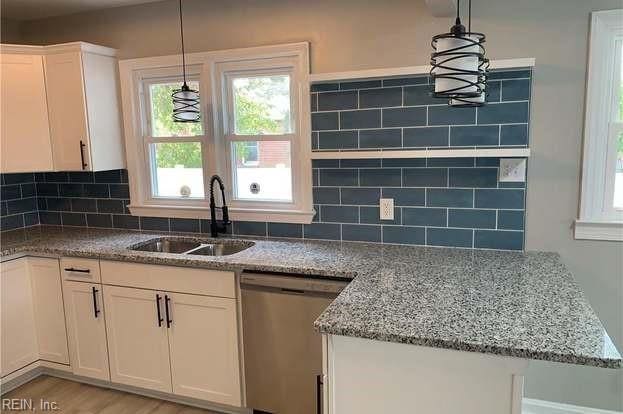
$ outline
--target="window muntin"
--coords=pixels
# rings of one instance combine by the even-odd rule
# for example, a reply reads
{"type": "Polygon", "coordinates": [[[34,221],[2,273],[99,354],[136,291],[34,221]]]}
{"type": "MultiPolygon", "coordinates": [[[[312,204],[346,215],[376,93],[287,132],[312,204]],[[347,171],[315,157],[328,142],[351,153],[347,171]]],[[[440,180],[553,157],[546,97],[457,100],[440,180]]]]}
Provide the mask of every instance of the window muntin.
{"type": "MultiPolygon", "coordinates": [[[[144,111],[144,131],[143,136],[150,187],[147,191],[147,202],[162,203],[164,199],[179,200],[184,203],[205,202],[205,188],[207,165],[205,157],[206,137],[204,131],[203,119],[196,123],[186,123],[174,122],[172,117],[173,105],[171,95],[175,89],[180,88],[182,80],[179,76],[162,78],[145,79],[143,83],[144,111]]],[[[191,79],[188,83],[191,88],[200,89],[199,79],[191,79]]]]}

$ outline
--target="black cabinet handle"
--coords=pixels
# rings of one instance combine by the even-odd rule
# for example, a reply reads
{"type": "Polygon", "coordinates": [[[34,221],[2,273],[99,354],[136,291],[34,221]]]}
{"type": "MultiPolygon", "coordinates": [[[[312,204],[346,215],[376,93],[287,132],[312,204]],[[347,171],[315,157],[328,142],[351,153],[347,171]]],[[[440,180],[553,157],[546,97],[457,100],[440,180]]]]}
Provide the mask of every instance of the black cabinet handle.
{"type": "Polygon", "coordinates": [[[170,317],[170,313],[169,308],[170,298],[167,296],[169,295],[165,295],[165,312],[166,318],[167,328],[171,328],[170,327],[173,321],[170,317]]]}
{"type": "Polygon", "coordinates": [[[323,405],[322,396],[322,376],[317,374],[316,379],[316,396],[317,414],[322,414],[322,403],[323,405]]]}
{"type": "Polygon", "coordinates": [[[156,304],[157,312],[158,326],[161,327],[164,320],[161,316],[161,312],[160,307],[161,296],[158,294],[156,294],[156,304]]]}
{"type": "Polygon", "coordinates": [[[90,273],[90,270],[88,269],[78,269],[71,267],[73,268],[65,268],[64,270],[68,272],[86,273],[90,273]]]}
{"type": "Polygon", "coordinates": [[[97,306],[97,292],[99,292],[100,291],[93,286],[92,287],[93,304],[94,310],[94,314],[95,318],[97,318],[100,311],[97,306]]]}
{"type": "Polygon", "coordinates": [[[82,168],[84,170],[86,169],[87,165],[85,162],[84,153],[84,149],[86,146],[82,140],[80,140],[80,152],[82,168]]]}

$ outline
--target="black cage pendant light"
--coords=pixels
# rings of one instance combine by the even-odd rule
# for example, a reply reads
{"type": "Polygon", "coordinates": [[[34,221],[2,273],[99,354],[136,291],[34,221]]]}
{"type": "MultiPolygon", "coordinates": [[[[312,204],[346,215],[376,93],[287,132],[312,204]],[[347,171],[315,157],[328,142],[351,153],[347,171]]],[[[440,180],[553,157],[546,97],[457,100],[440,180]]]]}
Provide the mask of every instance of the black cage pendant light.
{"type": "Polygon", "coordinates": [[[184,37],[182,11],[182,0],[179,0],[179,9],[180,27],[182,54],[183,72],[183,83],[182,88],[174,90],[172,94],[173,106],[173,120],[176,122],[199,122],[200,118],[199,95],[199,91],[191,89],[187,84],[186,79],[185,53],[184,44],[184,37]]]}
{"type": "Polygon", "coordinates": [[[483,45],[485,38],[484,34],[471,31],[471,0],[468,0],[469,8],[468,29],[461,23],[460,14],[460,0],[458,0],[455,24],[448,33],[437,35],[432,38],[431,45],[434,51],[431,55],[431,67],[430,74],[434,83],[433,96],[437,98],[447,99],[450,106],[479,106],[484,105],[486,98],[486,89],[489,61],[485,56],[485,49],[483,45]]]}

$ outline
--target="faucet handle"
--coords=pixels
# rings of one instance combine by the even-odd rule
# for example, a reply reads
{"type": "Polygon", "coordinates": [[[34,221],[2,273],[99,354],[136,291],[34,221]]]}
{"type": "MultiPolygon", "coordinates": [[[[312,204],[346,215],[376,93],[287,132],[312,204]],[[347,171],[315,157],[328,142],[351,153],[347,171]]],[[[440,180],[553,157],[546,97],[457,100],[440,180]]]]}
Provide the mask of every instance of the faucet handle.
{"type": "Polygon", "coordinates": [[[228,208],[225,204],[222,208],[222,221],[224,225],[227,225],[231,223],[231,221],[229,220],[228,209],[228,208]]]}

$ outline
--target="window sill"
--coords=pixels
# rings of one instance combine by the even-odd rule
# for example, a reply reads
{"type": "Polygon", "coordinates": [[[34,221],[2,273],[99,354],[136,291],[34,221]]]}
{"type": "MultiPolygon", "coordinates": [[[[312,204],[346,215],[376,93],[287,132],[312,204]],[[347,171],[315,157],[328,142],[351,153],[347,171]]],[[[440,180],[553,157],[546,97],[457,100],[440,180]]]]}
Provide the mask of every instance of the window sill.
{"type": "Polygon", "coordinates": [[[598,221],[576,220],[575,223],[575,233],[574,235],[575,239],[613,241],[623,241],[623,222],[619,221],[598,221]]]}
{"type": "MultiPolygon", "coordinates": [[[[308,211],[292,210],[276,210],[272,209],[258,210],[257,209],[251,210],[230,207],[229,212],[230,220],[236,221],[275,222],[285,223],[310,224],[316,212],[313,209],[308,211]]],[[[128,207],[132,215],[137,216],[155,217],[176,218],[210,219],[210,212],[208,208],[204,207],[182,206],[142,205],[129,205],[128,207]]]]}

